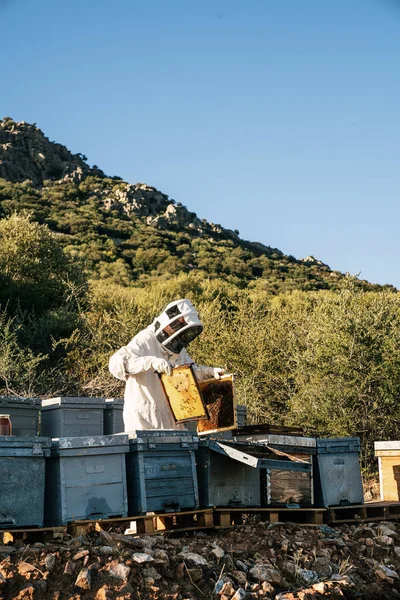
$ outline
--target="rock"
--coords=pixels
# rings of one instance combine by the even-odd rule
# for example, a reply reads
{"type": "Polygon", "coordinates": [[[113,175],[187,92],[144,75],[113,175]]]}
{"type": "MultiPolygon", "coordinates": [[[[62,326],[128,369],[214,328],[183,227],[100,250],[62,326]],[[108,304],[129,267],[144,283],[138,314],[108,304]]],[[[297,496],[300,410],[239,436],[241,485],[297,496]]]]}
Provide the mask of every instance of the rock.
{"type": "Polygon", "coordinates": [[[19,563],[18,564],[18,570],[19,574],[24,576],[25,575],[30,572],[36,570],[36,567],[30,563],[23,561],[19,563]]]}
{"type": "Polygon", "coordinates": [[[375,538],[375,541],[382,545],[389,546],[394,545],[394,541],[392,537],[385,535],[380,535],[375,538]]]}
{"type": "Polygon", "coordinates": [[[249,568],[247,564],[240,560],[236,560],[236,565],[238,569],[247,573],[249,568]]]}
{"type": "Polygon", "coordinates": [[[106,556],[111,556],[117,554],[118,552],[116,548],[109,546],[101,546],[98,548],[98,552],[103,555],[106,556]]]}
{"type": "Polygon", "coordinates": [[[82,550],[78,552],[71,558],[75,561],[81,559],[89,555],[89,551],[87,550],[82,550]]]}
{"type": "Polygon", "coordinates": [[[192,568],[187,570],[191,580],[195,583],[196,583],[203,578],[203,570],[200,568],[192,568]]]}
{"type": "Polygon", "coordinates": [[[42,595],[46,594],[48,586],[48,584],[46,580],[42,580],[41,579],[34,581],[33,584],[34,587],[36,592],[40,595],[42,595]]]}
{"type": "Polygon", "coordinates": [[[318,581],[318,574],[314,571],[300,568],[296,570],[297,577],[304,583],[308,585],[312,584],[318,581]]]}
{"type": "Polygon", "coordinates": [[[169,565],[170,563],[169,556],[167,552],[162,549],[158,549],[154,551],[154,555],[153,557],[156,563],[162,565],[169,565]]]}
{"type": "Polygon", "coordinates": [[[332,573],[332,568],[330,563],[330,559],[327,557],[317,557],[312,563],[312,570],[316,573],[319,578],[329,578],[332,573]]]}
{"type": "Polygon", "coordinates": [[[264,581],[261,586],[263,591],[267,594],[268,594],[272,595],[274,591],[274,587],[269,583],[270,582],[264,581]]]}
{"type": "Polygon", "coordinates": [[[11,554],[16,552],[16,547],[9,545],[11,546],[8,546],[0,545],[0,557],[2,557],[2,558],[10,555],[11,554]]]}
{"type": "Polygon", "coordinates": [[[232,576],[236,583],[243,587],[246,585],[247,581],[247,577],[245,572],[237,570],[233,570],[235,571],[232,571],[232,576]]]}
{"type": "Polygon", "coordinates": [[[95,598],[95,600],[113,600],[114,596],[114,592],[112,590],[111,591],[107,585],[103,585],[96,593],[95,598]]]}
{"type": "Polygon", "coordinates": [[[365,545],[368,547],[373,547],[374,545],[374,540],[371,538],[366,538],[365,541],[365,545]]]}
{"type": "Polygon", "coordinates": [[[75,586],[78,587],[83,590],[90,590],[91,588],[91,575],[90,571],[86,568],[85,567],[80,570],[75,582],[75,586]]]}
{"type": "Polygon", "coordinates": [[[376,575],[382,579],[386,579],[389,578],[393,580],[394,579],[399,579],[399,576],[396,571],[393,570],[383,565],[379,565],[378,569],[375,571],[376,575]]]}
{"type": "Polygon", "coordinates": [[[134,553],[132,556],[133,561],[139,565],[147,564],[152,562],[154,561],[153,557],[148,554],[144,553],[134,553]]]}
{"type": "Polygon", "coordinates": [[[187,551],[183,551],[177,555],[182,558],[187,564],[196,566],[200,567],[207,566],[207,562],[205,558],[200,555],[199,554],[187,551]]]}
{"type": "Polygon", "coordinates": [[[143,572],[143,574],[144,576],[149,578],[150,577],[154,579],[156,581],[161,579],[161,576],[154,567],[147,567],[143,572]]]}
{"type": "Polygon", "coordinates": [[[65,563],[64,574],[68,575],[72,575],[74,573],[75,569],[75,564],[73,561],[69,560],[65,563]]]}
{"type": "Polygon", "coordinates": [[[235,591],[231,581],[226,581],[223,586],[220,592],[219,592],[221,596],[224,595],[230,597],[234,594],[235,591]]]}
{"type": "Polygon", "coordinates": [[[181,562],[183,563],[178,564],[175,571],[175,575],[178,580],[180,580],[184,578],[186,569],[185,564],[185,563],[181,562]]]}
{"type": "Polygon", "coordinates": [[[225,553],[223,549],[218,546],[215,546],[211,552],[211,554],[215,556],[216,557],[218,561],[225,556],[225,553]]]}
{"type": "Polygon", "coordinates": [[[250,573],[255,580],[259,580],[261,582],[266,581],[275,585],[281,586],[282,582],[282,577],[278,570],[273,568],[268,565],[261,564],[257,565],[250,570],[250,573]]]}
{"type": "Polygon", "coordinates": [[[378,530],[380,535],[381,536],[385,536],[397,538],[398,537],[395,529],[393,529],[390,527],[384,525],[380,525],[378,530]]]}
{"type": "Polygon", "coordinates": [[[51,571],[54,567],[56,560],[56,554],[54,553],[47,555],[44,562],[46,569],[46,570],[51,571]]]}
{"type": "Polygon", "coordinates": [[[246,593],[243,588],[239,587],[232,597],[232,600],[244,600],[246,593]]]}
{"type": "Polygon", "coordinates": [[[131,569],[126,565],[123,563],[117,561],[119,560],[115,560],[110,563],[110,564],[108,568],[108,571],[111,576],[121,580],[124,581],[128,579],[131,569]]]}
{"type": "Polygon", "coordinates": [[[20,590],[20,591],[17,595],[13,596],[13,600],[33,600],[34,598],[35,593],[35,589],[33,585],[29,585],[20,590]]]}
{"type": "Polygon", "coordinates": [[[395,554],[396,554],[396,556],[400,558],[400,548],[399,546],[395,546],[393,549],[395,554]]]}

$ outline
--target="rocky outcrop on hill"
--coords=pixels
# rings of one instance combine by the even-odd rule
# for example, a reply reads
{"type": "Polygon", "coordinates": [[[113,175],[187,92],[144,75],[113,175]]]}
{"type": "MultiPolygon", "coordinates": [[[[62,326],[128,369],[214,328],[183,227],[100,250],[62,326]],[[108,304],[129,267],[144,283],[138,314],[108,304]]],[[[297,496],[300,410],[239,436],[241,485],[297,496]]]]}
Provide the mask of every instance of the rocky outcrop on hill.
{"type": "Polygon", "coordinates": [[[103,175],[102,171],[96,168],[92,169],[85,161],[85,157],[80,154],[72,154],[65,146],[50,141],[35,124],[31,125],[23,121],[17,122],[7,117],[0,121],[0,177],[13,182],[19,182],[30,180],[35,185],[42,185],[45,180],[58,180],[68,176],[77,181],[90,174],[103,175]]]}
{"type": "Polygon", "coordinates": [[[94,525],[88,525],[86,534],[75,538],[57,532],[53,542],[26,544],[16,539],[0,546],[0,595],[5,600],[57,600],[65,597],[77,600],[127,600],[134,598],[161,600],[191,600],[207,598],[213,600],[263,600],[378,599],[392,600],[400,596],[400,526],[396,523],[370,523],[329,527],[305,528],[292,523],[267,523],[250,520],[244,526],[209,534],[199,532],[181,537],[147,536],[140,537],[96,529],[94,525]]]}

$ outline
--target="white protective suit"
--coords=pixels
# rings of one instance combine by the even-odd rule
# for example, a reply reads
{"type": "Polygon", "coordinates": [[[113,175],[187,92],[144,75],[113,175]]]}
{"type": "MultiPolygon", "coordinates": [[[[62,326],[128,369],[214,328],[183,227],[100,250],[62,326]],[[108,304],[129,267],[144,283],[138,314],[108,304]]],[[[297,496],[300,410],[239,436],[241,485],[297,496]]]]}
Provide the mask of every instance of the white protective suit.
{"type": "Polygon", "coordinates": [[[181,343],[188,343],[201,332],[203,327],[193,306],[189,300],[184,299],[170,303],[159,317],[148,327],[136,335],[130,342],[115,353],[109,360],[109,370],[116,378],[126,381],[123,415],[125,431],[156,429],[185,429],[184,424],[176,424],[163,389],[157,372],[170,372],[171,367],[192,363],[197,379],[213,377],[219,378],[223,370],[210,367],[196,366],[181,343]],[[172,352],[165,347],[166,345],[179,353],[172,352]]]}

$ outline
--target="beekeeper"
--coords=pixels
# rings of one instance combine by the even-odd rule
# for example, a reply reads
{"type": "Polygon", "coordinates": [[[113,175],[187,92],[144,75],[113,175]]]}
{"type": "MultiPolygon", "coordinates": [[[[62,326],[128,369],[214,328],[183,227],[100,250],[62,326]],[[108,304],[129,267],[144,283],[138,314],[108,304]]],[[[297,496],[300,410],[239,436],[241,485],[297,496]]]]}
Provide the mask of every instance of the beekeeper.
{"type": "Polygon", "coordinates": [[[218,368],[197,366],[187,353],[186,348],[202,331],[203,326],[192,303],[187,298],[170,302],[161,314],[148,327],[137,334],[130,342],[115,353],[109,360],[109,370],[115,377],[126,382],[123,415],[125,431],[149,429],[184,429],[184,425],[176,424],[157,373],[171,374],[172,367],[181,365],[192,364],[196,375],[199,380],[212,377],[219,379],[225,370],[218,368]]]}

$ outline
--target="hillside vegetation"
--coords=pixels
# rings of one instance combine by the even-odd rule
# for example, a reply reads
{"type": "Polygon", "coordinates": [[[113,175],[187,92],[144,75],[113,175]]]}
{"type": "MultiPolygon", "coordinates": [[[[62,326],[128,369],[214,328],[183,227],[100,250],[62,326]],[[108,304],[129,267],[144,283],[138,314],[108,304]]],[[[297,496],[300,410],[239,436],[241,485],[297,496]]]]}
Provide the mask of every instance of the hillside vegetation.
{"type": "MultiPolygon", "coordinates": [[[[327,266],[300,262],[275,250],[242,241],[236,233],[202,221],[153,188],[142,185],[132,186],[79,166],[71,174],[58,164],[57,180],[40,179],[40,171],[30,170],[36,181],[13,181],[12,161],[8,160],[0,187],[1,216],[0,229],[0,392],[6,394],[51,396],[61,394],[110,396],[121,395],[124,386],[107,372],[108,357],[152,321],[168,302],[181,296],[193,300],[204,323],[204,331],[188,349],[192,357],[201,364],[219,365],[236,374],[238,401],[248,406],[250,421],[302,426],[307,433],[333,436],[360,435],[363,442],[363,464],[371,469],[373,440],[398,438],[400,383],[400,298],[391,287],[381,288],[330,271],[327,266]]],[[[8,121],[3,121],[3,132],[17,127],[8,121]]]]}

